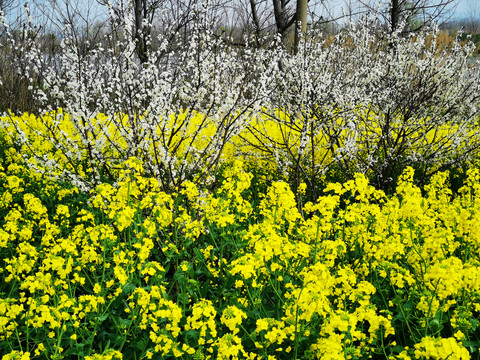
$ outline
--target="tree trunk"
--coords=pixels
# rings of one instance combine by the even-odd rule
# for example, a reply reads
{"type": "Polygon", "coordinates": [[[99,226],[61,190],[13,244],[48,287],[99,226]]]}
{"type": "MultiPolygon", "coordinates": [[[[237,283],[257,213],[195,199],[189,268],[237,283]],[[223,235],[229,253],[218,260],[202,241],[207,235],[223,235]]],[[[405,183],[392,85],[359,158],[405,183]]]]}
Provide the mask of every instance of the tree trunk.
{"type": "Polygon", "coordinates": [[[255,30],[257,45],[260,37],[260,24],[257,11],[255,0],[250,0],[250,2],[252,14],[255,30]]]}
{"type": "Polygon", "coordinates": [[[399,27],[401,9],[400,8],[399,0],[391,0],[390,18],[391,26],[391,31],[392,33],[397,30],[398,25],[399,27]]]}
{"type": "Polygon", "coordinates": [[[143,21],[146,15],[146,0],[134,0],[134,6],[135,28],[136,51],[141,63],[145,63],[148,57],[147,54],[146,39],[146,35],[144,26],[143,21]]]}
{"type": "Polygon", "coordinates": [[[296,53],[298,49],[300,38],[305,36],[307,28],[307,8],[308,0],[297,0],[295,28],[294,53],[296,53]]]}
{"type": "Polygon", "coordinates": [[[287,20],[286,16],[285,9],[281,0],[273,0],[273,4],[274,10],[275,21],[277,28],[278,33],[281,35],[287,30],[287,20]]]}

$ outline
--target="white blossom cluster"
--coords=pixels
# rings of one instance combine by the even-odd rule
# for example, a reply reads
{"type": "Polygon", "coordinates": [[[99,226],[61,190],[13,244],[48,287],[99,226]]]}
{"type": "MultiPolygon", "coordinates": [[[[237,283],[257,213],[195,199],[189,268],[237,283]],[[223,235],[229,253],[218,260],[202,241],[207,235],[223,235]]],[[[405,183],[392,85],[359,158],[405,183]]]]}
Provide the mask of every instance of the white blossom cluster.
{"type": "Polygon", "coordinates": [[[379,187],[389,187],[400,168],[413,164],[426,175],[458,164],[478,154],[479,147],[478,110],[480,91],[480,67],[467,64],[473,47],[456,40],[451,47],[441,52],[436,47],[437,28],[432,28],[407,36],[374,28],[366,21],[352,24],[334,37],[332,43],[326,44],[322,34],[308,33],[295,54],[276,43],[266,49],[248,45],[234,47],[224,36],[217,34],[207,6],[199,6],[189,39],[175,50],[168,50],[167,36],[158,38],[159,47],[148,52],[147,62],[140,62],[136,53],[133,19],[128,15],[122,20],[123,40],[108,48],[95,47],[82,53],[66,28],[56,66],[46,66],[42,53],[33,40],[16,44],[13,35],[9,46],[24,47],[21,70],[34,84],[35,74],[41,74],[42,84],[33,88],[42,113],[61,107],[70,117],[82,140],[75,142],[53,125],[47,139],[70,161],[87,161],[91,170],[89,178],[82,178],[70,170],[64,175],[87,188],[132,155],[142,160],[147,171],[158,178],[165,190],[178,186],[187,178],[210,183],[222,158],[226,145],[239,136],[245,141],[255,143],[256,155],[270,158],[295,181],[306,180],[314,189],[317,179],[336,166],[350,179],[355,171],[369,174],[379,187]],[[215,130],[199,142],[191,132],[192,122],[200,113],[204,120],[196,123],[199,137],[207,127],[214,125],[215,130]],[[264,120],[277,122],[284,133],[282,139],[274,138],[262,124],[264,120]],[[100,128],[94,120],[101,115],[107,118],[100,128]],[[105,150],[106,146],[115,150],[115,157],[105,150]]]}
{"type": "MultiPolygon", "coordinates": [[[[277,159],[282,159],[294,181],[306,180],[312,188],[327,171],[335,167],[341,171],[344,179],[352,179],[355,172],[367,174],[379,188],[390,189],[395,186],[396,178],[406,166],[412,166],[426,179],[435,172],[461,165],[477,156],[480,148],[480,108],[480,64],[468,64],[475,47],[472,43],[461,43],[458,38],[449,47],[442,49],[437,46],[438,27],[426,28],[422,32],[406,35],[399,31],[392,33],[372,26],[368,18],[364,22],[354,23],[335,37],[332,44],[325,44],[320,35],[311,34],[301,45],[297,54],[293,55],[280,48],[271,57],[277,59],[282,65],[273,81],[277,87],[264,111],[264,116],[286,125],[285,136],[297,135],[293,146],[286,146],[287,142],[277,143],[265,136],[263,153],[271,153],[274,147],[277,159]],[[277,116],[279,107],[292,116],[286,117],[277,116]]],[[[257,126],[248,130],[258,136],[266,132],[257,126]]]]}

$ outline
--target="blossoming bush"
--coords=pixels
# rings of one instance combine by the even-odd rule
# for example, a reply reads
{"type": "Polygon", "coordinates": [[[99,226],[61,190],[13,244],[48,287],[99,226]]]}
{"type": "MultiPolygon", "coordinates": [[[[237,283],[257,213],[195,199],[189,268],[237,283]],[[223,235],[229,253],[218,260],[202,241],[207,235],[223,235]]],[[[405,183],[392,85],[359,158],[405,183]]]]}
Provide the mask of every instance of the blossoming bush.
{"type": "Polygon", "coordinates": [[[16,38],[0,12],[0,29],[4,31],[4,39],[0,46],[7,54],[14,51],[27,70],[23,74],[36,101],[38,113],[32,131],[40,131],[40,140],[53,150],[54,156],[46,157],[44,152],[36,154],[27,131],[13,114],[10,124],[16,127],[18,141],[31,150],[24,155],[32,160],[29,165],[54,173],[84,189],[90,189],[107,177],[113,180],[120,164],[133,156],[142,160],[149,174],[156,177],[165,190],[171,190],[187,180],[206,183],[211,183],[224,151],[230,141],[250,120],[249,112],[257,110],[269,90],[266,85],[271,74],[270,66],[255,67],[256,51],[241,51],[229,45],[214,33],[215,24],[210,22],[211,16],[200,2],[192,20],[192,36],[170,53],[168,33],[155,40],[159,45],[157,49],[148,51],[148,58],[143,62],[137,61],[135,47],[134,21],[128,14],[122,19],[112,19],[118,26],[121,33],[112,46],[91,45],[86,52],[79,51],[77,42],[67,28],[61,42],[61,50],[52,65],[36,41],[34,29],[26,27],[23,43],[16,38]]]}
{"type": "Polygon", "coordinates": [[[67,25],[61,41],[61,50],[53,66],[36,41],[35,32],[26,25],[23,42],[10,31],[5,18],[0,17],[0,26],[5,38],[0,45],[7,56],[12,51],[21,62],[24,76],[38,105],[37,118],[27,119],[11,113],[7,122],[15,128],[14,138],[23,148],[25,159],[31,166],[73,183],[83,189],[91,189],[105,180],[114,182],[122,163],[133,157],[142,161],[147,174],[157,179],[165,192],[176,190],[186,181],[213,186],[221,164],[233,155],[268,162],[282,172],[295,191],[302,182],[307,184],[308,200],[315,201],[325,180],[352,180],[356,172],[364,173],[376,187],[391,193],[405,166],[413,166],[424,183],[436,172],[461,167],[479,153],[478,109],[480,88],[480,67],[468,65],[475,46],[456,39],[448,49],[438,47],[439,29],[427,27],[413,36],[372,27],[368,20],[350,24],[327,44],[323,35],[312,30],[299,46],[295,55],[273,41],[267,48],[255,47],[246,39],[243,47],[234,46],[229,38],[219,34],[209,6],[199,2],[191,22],[191,35],[172,50],[169,41],[178,34],[161,34],[140,60],[135,50],[138,46],[132,14],[126,11],[123,18],[112,19],[121,33],[112,46],[93,44],[81,52],[67,25]]]}
{"type": "Polygon", "coordinates": [[[254,121],[250,122],[241,136],[253,151],[248,152],[249,156],[268,158],[278,164],[279,171],[285,172],[295,189],[304,180],[314,200],[323,178],[351,180],[356,171],[367,175],[375,186],[389,193],[394,191],[396,182],[405,166],[414,166],[419,179],[426,181],[436,172],[457,167],[478,154],[478,115],[480,66],[469,66],[468,58],[475,47],[470,44],[462,45],[458,38],[449,49],[438,50],[438,29],[429,29],[417,34],[403,35],[399,32],[389,33],[384,30],[373,31],[367,19],[366,23],[353,24],[335,37],[334,41],[327,46],[324,38],[314,33],[303,43],[299,52],[293,56],[281,47],[274,54],[281,64],[272,81],[277,87],[254,121]]]}
{"type": "MultiPolygon", "coordinates": [[[[116,184],[100,183],[87,194],[68,183],[58,182],[27,167],[18,151],[4,134],[0,172],[0,269],[0,352],[3,359],[147,359],[172,358],[195,359],[306,359],[313,358],[467,359],[478,355],[480,297],[479,232],[480,169],[470,168],[464,186],[454,196],[448,186],[447,173],[438,173],[422,190],[413,184],[413,168],[407,168],[399,180],[394,196],[389,197],[369,184],[365,176],[358,174],[351,181],[329,184],[315,202],[306,202],[300,211],[294,195],[286,181],[273,181],[262,194],[252,195],[252,176],[238,160],[224,166],[219,185],[213,192],[187,181],[177,192],[163,193],[157,179],[148,175],[141,161],[131,157],[119,170],[116,184]]],[[[301,186],[297,197],[301,198],[306,186],[301,186]]]]}

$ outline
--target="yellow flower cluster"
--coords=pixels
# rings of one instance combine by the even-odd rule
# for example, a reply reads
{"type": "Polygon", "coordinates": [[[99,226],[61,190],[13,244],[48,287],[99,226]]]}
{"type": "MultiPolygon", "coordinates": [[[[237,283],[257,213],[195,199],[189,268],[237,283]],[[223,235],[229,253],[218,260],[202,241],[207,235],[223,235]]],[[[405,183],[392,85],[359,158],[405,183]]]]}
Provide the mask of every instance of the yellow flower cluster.
{"type": "Polygon", "coordinates": [[[467,349],[465,348],[453,337],[436,339],[431,337],[424,337],[419,343],[415,345],[414,356],[412,358],[404,352],[398,356],[402,359],[421,359],[444,360],[449,359],[462,360],[466,360],[471,358],[467,349]]]}
{"type": "MultiPolygon", "coordinates": [[[[237,125],[238,114],[231,114],[223,119],[230,124],[226,128],[238,125],[238,131],[224,130],[225,125],[218,126],[215,120],[193,110],[185,110],[151,119],[149,124],[144,123],[145,114],[128,115],[122,114],[107,115],[99,114],[90,119],[75,119],[61,109],[39,116],[28,114],[18,116],[11,113],[0,119],[4,125],[6,141],[21,143],[21,151],[31,167],[47,173],[50,177],[69,180],[84,188],[90,188],[103,176],[116,179],[123,162],[128,158],[134,156],[148,163],[149,175],[154,175],[166,186],[178,185],[195,176],[200,177],[207,181],[213,180],[207,173],[222,160],[242,159],[267,172],[283,173],[285,177],[291,177],[300,170],[308,180],[324,180],[326,175],[342,158],[351,172],[359,169],[371,175],[374,170],[373,165],[378,159],[370,159],[376,152],[372,150],[380,146],[384,137],[389,137],[389,144],[403,144],[384,156],[394,156],[397,149],[403,158],[424,156],[426,161],[437,153],[442,155],[431,164],[432,171],[438,168],[463,147],[474,148],[479,140],[475,129],[453,123],[438,125],[429,116],[417,119],[411,124],[404,118],[407,114],[395,113],[387,121],[382,111],[371,106],[357,106],[349,115],[339,109],[313,109],[307,114],[290,114],[281,109],[262,109],[261,113],[237,125]],[[350,117],[358,119],[353,130],[350,117]]],[[[132,209],[125,209],[124,217],[127,222],[132,209]]],[[[15,184],[16,178],[10,178],[11,186],[15,184]]]]}
{"type": "Polygon", "coordinates": [[[351,173],[360,170],[370,176],[380,169],[385,159],[398,157],[417,159],[428,163],[433,173],[464,149],[472,147],[478,148],[479,141],[476,122],[459,124],[453,121],[448,122],[443,119],[441,125],[431,116],[409,118],[412,114],[406,109],[387,114],[373,105],[357,105],[354,109],[344,110],[329,107],[309,109],[290,114],[283,109],[262,109],[262,114],[253,118],[242,132],[232,140],[243,157],[261,168],[270,167],[273,173],[283,173],[288,176],[297,176],[300,168],[302,175],[311,181],[325,180],[325,174],[333,169],[340,158],[345,162],[342,167],[348,166],[351,173]],[[388,138],[388,146],[384,145],[388,138]]]}
{"type": "Polygon", "coordinates": [[[330,184],[316,201],[300,205],[287,182],[273,180],[257,205],[249,194],[252,178],[239,160],[225,166],[218,189],[208,191],[192,180],[170,194],[162,191],[158,179],[148,176],[142,162],[132,157],[119,166],[116,184],[100,183],[89,193],[55,182],[23,165],[18,151],[7,149],[0,172],[1,208],[0,245],[0,343],[10,346],[1,360],[45,358],[60,359],[81,356],[88,360],[133,358],[236,359],[316,358],[321,359],[366,358],[381,354],[390,358],[466,359],[471,355],[465,344],[478,342],[478,318],[480,307],[480,171],[473,168],[467,172],[465,184],[455,197],[448,187],[448,173],[439,173],[422,189],[414,185],[412,168],[406,168],[392,197],[374,188],[362,174],[347,182],[330,184]]]}
{"type": "MultiPolygon", "coordinates": [[[[213,166],[218,158],[232,159],[235,152],[234,144],[224,141],[223,136],[228,136],[219,131],[214,120],[193,110],[184,110],[174,114],[160,116],[150,120],[151,124],[144,124],[145,114],[126,115],[122,114],[107,115],[100,113],[89,119],[78,119],[60,109],[38,116],[26,113],[20,116],[12,113],[0,117],[5,139],[10,143],[19,144],[20,150],[30,167],[47,174],[54,179],[65,179],[84,189],[92,189],[102,175],[111,179],[120,176],[119,171],[127,158],[135,156],[149,163],[149,171],[156,167],[156,172],[167,172],[164,185],[169,186],[185,180],[183,172],[197,173],[204,170],[197,165],[213,166]]],[[[125,209],[123,216],[128,223],[131,209],[125,209]]],[[[227,115],[224,120],[234,122],[236,118],[233,114],[231,120],[227,115]]],[[[12,186],[16,180],[12,177],[12,186]]]]}

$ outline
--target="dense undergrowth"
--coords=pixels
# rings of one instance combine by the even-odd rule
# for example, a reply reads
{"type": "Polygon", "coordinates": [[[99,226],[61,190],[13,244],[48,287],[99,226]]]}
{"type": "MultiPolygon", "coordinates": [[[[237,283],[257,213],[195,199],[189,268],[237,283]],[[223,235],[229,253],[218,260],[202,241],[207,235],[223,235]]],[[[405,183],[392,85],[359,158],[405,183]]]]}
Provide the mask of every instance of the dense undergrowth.
{"type": "Polygon", "coordinates": [[[445,172],[438,173],[421,189],[414,184],[412,167],[404,169],[392,196],[372,187],[365,176],[357,174],[351,181],[327,184],[314,203],[305,198],[306,184],[300,184],[296,193],[268,167],[234,160],[223,165],[215,187],[203,188],[188,180],[175,191],[163,192],[158,179],[147,174],[142,162],[134,157],[117,166],[116,182],[100,182],[88,192],[27,167],[21,151],[3,134],[0,174],[0,352],[4,359],[237,359],[361,359],[365,358],[416,359],[466,359],[478,357],[480,297],[480,170],[474,167],[466,171],[464,185],[453,195],[445,172]]]}

